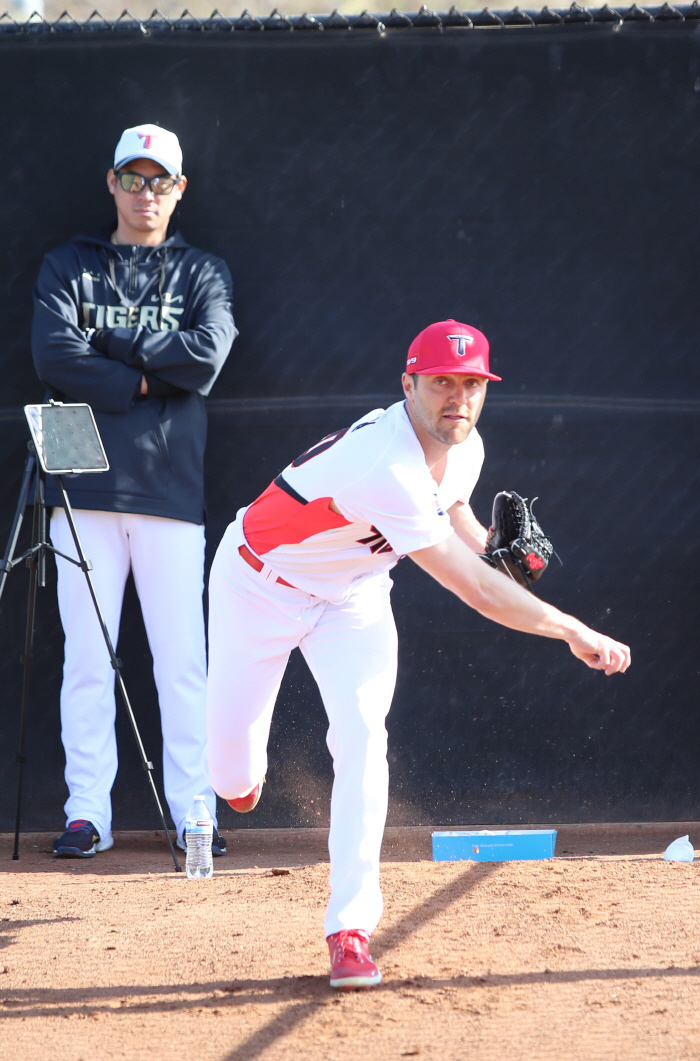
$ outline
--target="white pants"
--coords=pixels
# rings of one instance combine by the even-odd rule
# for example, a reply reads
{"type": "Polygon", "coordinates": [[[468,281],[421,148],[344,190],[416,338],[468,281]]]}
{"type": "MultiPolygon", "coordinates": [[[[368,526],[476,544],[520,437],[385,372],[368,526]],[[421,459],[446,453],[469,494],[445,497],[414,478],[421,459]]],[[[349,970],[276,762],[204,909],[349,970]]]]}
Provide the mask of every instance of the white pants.
{"type": "Polygon", "coordinates": [[[213,787],[225,799],[245,795],[266,775],[267,744],[274,705],[290,652],[299,646],[319,687],[329,721],[327,743],[333,759],[334,775],[329,843],[331,895],[325,921],[325,935],[344,929],[360,928],[373,932],[383,911],[379,879],[379,858],[388,800],[387,737],[385,723],[396,681],[397,637],[389,597],[391,582],[387,574],[362,582],[346,603],[337,605],[267,579],[239,557],[237,528],[230,526],[215,557],[209,585],[209,673],[207,697],[207,748],[204,762],[213,787]]]}
{"type": "MultiPolygon", "coordinates": [[[[76,509],[75,520],[85,555],[92,563],[91,577],[112,642],[116,647],[126,579],[132,568],[152,656],[160,709],[163,740],[163,773],[165,794],[179,837],[194,795],[203,793],[215,821],[216,798],[203,773],[201,759],[205,735],[206,653],[203,614],[204,527],[192,523],[153,516],[76,509]]],[[[111,831],[111,791],[117,768],[114,672],[82,570],[57,557],[59,610],[65,635],[65,650],[61,705],[62,739],[66,756],[65,776],[70,794],[65,806],[67,822],[81,817],[91,821],[104,839],[111,831]]],[[[55,508],[51,522],[51,540],[55,547],[68,556],[77,556],[64,510],[55,508]]],[[[130,687],[128,659],[123,672],[138,722],[138,697],[130,687]]],[[[145,803],[152,801],[145,779],[137,779],[145,803]]]]}

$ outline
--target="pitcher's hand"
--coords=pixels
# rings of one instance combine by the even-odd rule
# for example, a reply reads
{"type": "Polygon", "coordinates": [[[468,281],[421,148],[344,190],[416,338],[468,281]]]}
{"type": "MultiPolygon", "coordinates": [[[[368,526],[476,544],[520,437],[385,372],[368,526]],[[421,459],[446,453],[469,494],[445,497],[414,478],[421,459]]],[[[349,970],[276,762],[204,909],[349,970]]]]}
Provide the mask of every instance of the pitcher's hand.
{"type": "Polygon", "coordinates": [[[606,675],[625,672],[631,663],[631,653],[629,647],[607,636],[592,630],[587,629],[568,642],[572,653],[592,669],[603,670],[606,675]]]}

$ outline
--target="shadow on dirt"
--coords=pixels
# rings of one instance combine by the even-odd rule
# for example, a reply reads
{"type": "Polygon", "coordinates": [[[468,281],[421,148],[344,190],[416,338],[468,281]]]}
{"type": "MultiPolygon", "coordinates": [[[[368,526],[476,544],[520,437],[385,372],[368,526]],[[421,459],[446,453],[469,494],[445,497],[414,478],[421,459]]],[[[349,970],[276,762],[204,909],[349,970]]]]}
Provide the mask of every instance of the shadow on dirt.
{"type": "Polygon", "coordinates": [[[63,922],[81,921],[79,917],[64,916],[63,917],[28,920],[15,920],[6,918],[2,918],[0,922],[0,951],[12,945],[15,941],[15,936],[10,934],[19,929],[45,925],[52,925],[63,922]]]}
{"type": "MultiPolygon", "coordinates": [[[[101,988],[42,989],[38,988],[0,990],[0,1021],[46,1017],[83,1017],[116,1011],[136,1015],[140,1012],[177,1012],[201,1009],[230,1009],[252,1004],[289,1005],[220,1061],[253,1061],[262,1051],[320,1009],[340,1001],[339,993],[329,987],[327,975],[272,978],[265,980],[210,981],[201,983],[156,985],[117,985],[101,988]]],[[[700,965],[687,967],[650,967],[592,968],[552,971],[548,970],[476,976],[390,978],[372,995],[388,992],[414,997],[451,988],[472,989],[495,988],[547,984],[556,985],[586,982],[614,982],[652,979],[675,980],[700,977],[700,965]]]]}
{"type": "Polygon", "coordinates": [[[498,868],[497,863],[469,863],[467,868],[459,877],[440,888],[421,904],[414,908],[397,922],[373,937],[372,952],[375,957],[383,956],[406,940],[410,936],[448,909],[453,904],[462,898],[470,891],[494,874],[498,868]]]}

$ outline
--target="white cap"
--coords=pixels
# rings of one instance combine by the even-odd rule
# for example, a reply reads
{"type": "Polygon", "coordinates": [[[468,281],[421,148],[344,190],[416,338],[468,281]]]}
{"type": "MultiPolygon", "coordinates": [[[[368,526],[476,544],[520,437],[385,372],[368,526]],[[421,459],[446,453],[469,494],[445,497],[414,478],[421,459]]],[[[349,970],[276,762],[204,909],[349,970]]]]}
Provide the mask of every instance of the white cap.
{"type": "Polygon", "coordinates": [[[182,171],[182,153],[178,138],[174,133],[152,124],[145,124],[127,129],[123,132],[115,152],[114,169],[118,170],[124,165],[137,158],[149,158],[161,165],[172,175],[180,175],[182,171]]]}

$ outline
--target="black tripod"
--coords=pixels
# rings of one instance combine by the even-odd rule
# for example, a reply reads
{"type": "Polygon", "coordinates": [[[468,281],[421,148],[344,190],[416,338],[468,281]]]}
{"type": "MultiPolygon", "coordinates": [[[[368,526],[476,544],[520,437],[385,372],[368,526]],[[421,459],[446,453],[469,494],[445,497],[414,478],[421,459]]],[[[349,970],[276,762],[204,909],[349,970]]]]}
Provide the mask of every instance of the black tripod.
{"type": "Polygon", "coordinates": [[[24,653],[20,660],[24,667],[18,755],[18,782],[13,860],[19,859],[18,849],[21,815],[21,807],[30,675],[34,635],[37,587],[45,587],[46,554],[50,552],[79,567],[84,573],[115,675],[116,683],[131,726],[171,852],[176,871],[181,870],[153,778],[153,764],[148,760],[122,676],[121,663],[116,654],[98,602],[90,572],[92,565],[85,557],[75,523],[72,509],[60,475],[54,474],[77,553],[78,559],[67,556],[54,548],[48,540],[45,498],[45,474],[38,462],[34,442],[29,442],[29,453],[25,465],[19,499],[5,555],[0,564],[0,598],[2,595],[9,572],[24,561],[30,570],[24,653]],[[30,548],[15,559],[14,554],[28,502],[33,478],[34,486],[32,536],[30,548]]]}

